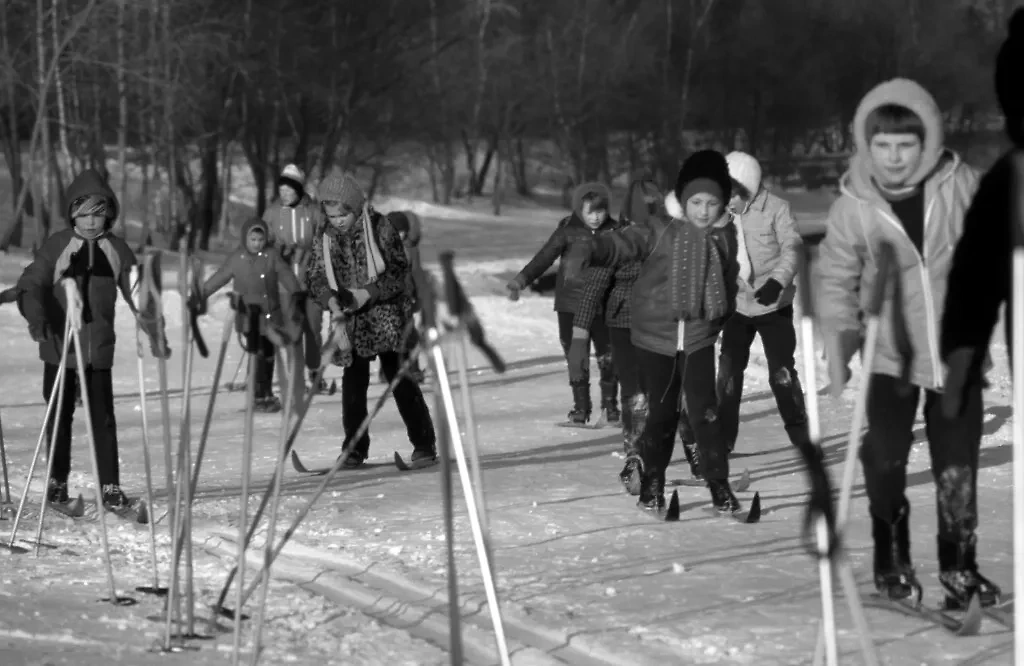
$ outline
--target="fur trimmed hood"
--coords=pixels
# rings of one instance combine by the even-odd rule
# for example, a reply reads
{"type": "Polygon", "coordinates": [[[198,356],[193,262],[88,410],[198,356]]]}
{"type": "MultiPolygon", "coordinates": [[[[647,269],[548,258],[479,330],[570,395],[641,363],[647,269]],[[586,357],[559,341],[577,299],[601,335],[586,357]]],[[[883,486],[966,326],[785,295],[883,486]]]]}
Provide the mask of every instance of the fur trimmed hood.
{"type": "MultiPolygon", "coordinates": [[[[685,214],[684,208],[676,196],[675,192],[670,192],[665,196],[664,203],[666,212],[672,219],[680,221],[689,221],[685,214]]],[[[710,225],[713,228],[723,228],[732,222],[732,217],[723,204],[723,213],[720,218],[710,225]]]]}

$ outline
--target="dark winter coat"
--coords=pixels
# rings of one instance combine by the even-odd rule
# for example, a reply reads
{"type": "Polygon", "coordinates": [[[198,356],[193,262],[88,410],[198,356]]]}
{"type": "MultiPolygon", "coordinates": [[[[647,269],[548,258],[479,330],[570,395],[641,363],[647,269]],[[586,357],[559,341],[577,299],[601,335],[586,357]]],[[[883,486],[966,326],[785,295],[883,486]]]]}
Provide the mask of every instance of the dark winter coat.
{"type": "MultiPolygon", "coordinates": [[[[370,299],[362,308],[345,319],[354,353],[363,358],[371,358],[382,352],[399,352],[404,349],[405,333],[412,316],[412,299],[406,288],[410,267],[399,235],[387,218],[371,210],[369,226],[374,237],[370,239],[364,238],[365,228],[359,221],[348,231],[343,233],[329,224],[325,226],[324,233],[315,241],[308,274],[310,293],[326,310],[333,293],[327,276],[324,255],[324,234],[331,239],[330,258],[338,288],[364,289],[370,293],[370,299]],[[368,242],[374,242],[383,260],[383,269],[373,281],[367,281],[368,242]]],[[[334,361],[341,365],[350,365],[351,355],[344,353],[334,361]]]]}
{"type": "MultiPolygon", "coordinates": [[[[679,324],[685,292],[680,268],[684,250],[680,225],[690,223],[682,220],[653,217],[645,224],[635,224],[627,228],[598,236],[590,241],[589,262],[590,266],[616,266],[632,262],[642,262],[630,298],[631,324],[631,341],[636,347],[667,356],[676,356],[679,344],[679,324]]],[[[729,313],[735,309],[738,269],[736,228],[727,215],[710,233],[722,262],[729,313]]],[[[684,352],[691,353],[713,344],[729,315],[708,321],[690,321],[685,324],[684,352]]]]}
{"type": "Polygon", "coordinates": [[[410,265],[410,270],[407,282],[408,293],[412,296],[414,310],[420,308],[417,296],[414,275],[422,267],[419,246],[422,236],[422,225],[418,215],[411,211],[395,211],[387,214],[387,218],[395,229],[400,232],[404,230],[405,234],[403,241],[404,250],[410,265]]]}
{"type": "Polygon", "coordinates": [[[974,348],[976,365],[980,368],[984,365],[992,334],[998,320],[1001,306],[1005,303],[1004,324],[1008,349],[1012,352],[1012,258],[1014,238],[1010,207],[1013,176],[1012,155],[1005,155],[983,177],[965,216],[963,233],[955,249],[949,274],[941,325],[941,357],[946,362],[952,352],[960,348],[974,348]]]}
{"type": "MultiPolygon", "coordinates": [[[[78,176],[67,189],[65,211],[71,224],[70,208],[73,202],[84,196],[99,195],[106,197],[113,207],[108,220],[106,233],[93,240],[86,240],[70,228],[58,232],[49,237],[23,272],[16,286],[19,309],[32,330],[42,330],[45,324],[53,335],[39,345],[39,356],[44,362],[55,365],[60,364],[66,308],[66,296],[59,280],[70,277],[76,281],[83,303],[83,324],[80,334],[85,365],[98,370],[109,370],[113,364],[116,338],[115,331],[115,307],[119,288],[130,304],[130,268],[137,263],[134,254],[122,239],[109,233],[119,209],[115,194],[96,171],[88,170],[78,176]]],[[[73,345],[69,350],[68,368],[77,368],[73,345]]]]}
{"type": "MultiPolygon", "coordinates": [[[[258,253],[252,253],[246,247],[246,237],[253,228],[260,228],[267,233],[267,224],[258,218],[252,218],[244,224],[241,230],[240,248],[229,255],[221,266],[203,285],[203,300],[207,298],[233,280],[232,289],[247,306],[258,306],[263,316],[262,323],[280,330],[293,318],[290,312],[286,312],[282,304],[282,288],[289,304],[292,295],[300,290],[300,285],[295,275],[276,250],[268,245],[258,253]]],[[[244,318],[240,314],[236,319],[236,330],[244,330],[244,318]]]]}
{"type": "Polygon", "coordinates": [[[563,219],[545,244],[514,279],[522,289],[538,279],[557,259],[561,259],[556,279],[554,310],[558,312],[576,313],[584,286],[583,275],[571,280],[566,279],[564,261],[571,245],[594,238],[596,234],[601,234],[615,229],[619,224],[610,217],[596,230],[589,229],[581,217],[582,198],[589,193],[598,192],[608,197],[608,189],[600,184],[592,183],[579,186],[573,196],[573,214],[563,219]]]}

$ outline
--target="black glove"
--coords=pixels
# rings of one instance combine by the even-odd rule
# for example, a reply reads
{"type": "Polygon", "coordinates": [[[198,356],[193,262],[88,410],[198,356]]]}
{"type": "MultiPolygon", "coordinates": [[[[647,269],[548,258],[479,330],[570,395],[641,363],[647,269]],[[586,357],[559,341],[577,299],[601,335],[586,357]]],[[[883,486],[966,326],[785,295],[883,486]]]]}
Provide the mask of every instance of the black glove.
{"type": "Polygon", "coordinates": [[[782,285],[773,278],[769,278],[754,294],[755,299],[761,306],[768,306],[774,304],[779,298],[783,289],[782,285]]]}
{"type": "Polygon", "coordinates": [[[355,309],[358,303],[352,291],[344,287],[340,287],[336,293],[337,300],[342,309],[347,310],[351,310],[355,309]]]}
{"type": "Polygon", "coordinates": [[[29,333],[34,342],[41,343],[46,342],[52,338],[52,332],[48,323],[44,321],[44,322],[33,324],[29,324],[29,333]]]}

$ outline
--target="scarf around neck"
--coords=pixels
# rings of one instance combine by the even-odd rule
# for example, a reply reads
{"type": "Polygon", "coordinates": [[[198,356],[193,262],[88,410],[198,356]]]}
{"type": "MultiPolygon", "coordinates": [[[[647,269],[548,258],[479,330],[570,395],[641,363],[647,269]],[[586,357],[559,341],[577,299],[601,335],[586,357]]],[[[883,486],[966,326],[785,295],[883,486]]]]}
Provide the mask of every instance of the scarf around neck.
{"type": "MultiPolygon", "coordinates": [[[[383,257],[373,233],[368,206],[364,206],[360,220],[355,223],[360,225],[366,252],[365,271],[366,284],[374,283],[386,267],[383,257]]],[[[325,272],[330,286],[333,291],[337,292],[339,287],[332,262],[332,244],[330,223],[328,222],[323,234],[323,252],[325,267],[325,272]]],[[[348,233],[355,231],[354,224],[348,233]]],[[[363,285],[350,285],[357,288],[363,285]]]]}
{"type": "Polygon", "coordinates": [[[727,295],[725,290],[724,261],[713,234],[717,227],[713,224],[702,228],[686,220],[678,221],[680,231],[681,243],[680,265],[683,282],[680,321],[713,321],[726,315],[728,311],[727,295]]]}

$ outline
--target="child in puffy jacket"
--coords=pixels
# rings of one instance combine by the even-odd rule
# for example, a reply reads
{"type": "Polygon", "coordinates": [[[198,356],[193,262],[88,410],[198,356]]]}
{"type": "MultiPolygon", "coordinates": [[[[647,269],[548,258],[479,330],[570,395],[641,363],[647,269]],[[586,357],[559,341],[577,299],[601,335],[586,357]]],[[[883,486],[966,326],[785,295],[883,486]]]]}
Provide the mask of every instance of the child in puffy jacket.
{"type": "Polygon", "coordinates": [[[259,315],[260,328],[257,349],[248,351],[256,352],[255,379],[255,410],[266,413],[281,411],[281,402],[273,393],[273,378],[277,349],[296,344],[301,336],[304,307],[300,285],[294,273],[277,252],[267,246],[267,224],[255,216],[244,224],[241,231],[241,247],[230,255],[202,287],[200,311],[205,311],[205,300],[233,280],[232,302],[238,313],[236,317],[236,331],[246,334],[249,320],[247,314],[255,308],[259,315]],[[282,307],[282,288],[287,299],[282,307]]]}

